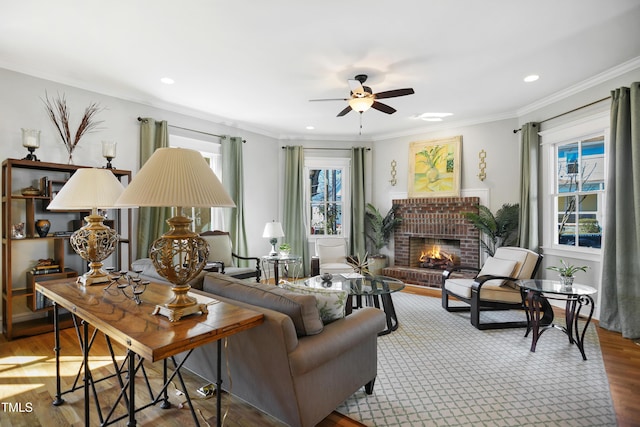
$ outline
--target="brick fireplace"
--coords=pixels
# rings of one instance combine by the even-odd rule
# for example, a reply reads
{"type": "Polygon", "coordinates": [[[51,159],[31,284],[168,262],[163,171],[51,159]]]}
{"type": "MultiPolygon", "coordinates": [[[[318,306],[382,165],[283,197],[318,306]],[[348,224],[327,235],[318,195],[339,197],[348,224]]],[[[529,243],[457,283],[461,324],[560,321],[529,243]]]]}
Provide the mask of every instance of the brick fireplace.
{"type": "Polygon", "coordinates": [[[394,232],[394,266],[383,269],[383,275],[397,278],[411,284],[441,288],[442,269],[425,268],[420,266],[419,257],[423,247],[438,246],[445,249],[447,253],[453,254],[459,264],[470,266],[479,266],[480,258],[479,231],[467,220],[463,217],[462,212],[478,211],[479,197],[444,197],[440,198],[418,198],[393,200],[397,216],[402,218],[402,223],[394,232]]]}

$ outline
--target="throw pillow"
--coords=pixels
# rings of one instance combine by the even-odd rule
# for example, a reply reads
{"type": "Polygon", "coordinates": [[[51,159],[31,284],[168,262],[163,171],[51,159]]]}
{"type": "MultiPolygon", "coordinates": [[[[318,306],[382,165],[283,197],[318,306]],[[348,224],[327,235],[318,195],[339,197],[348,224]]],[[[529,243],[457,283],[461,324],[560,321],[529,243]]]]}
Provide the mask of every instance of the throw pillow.
{"type": "Polygon", "coordinates": [[[296,293],[315,296],[318,308],[323,325],[344,317],[345,313],[345,308],[348,292],[340,289],[320,289],[286,282],[280,283],[280,287],[296,293]]]}
{"type": "MultiPolygon", "coordinates": [[[[488,275],[497,276],[508,277],[512,277],[513,272],[516,266],[517,262],[512,260],[505,260],[492,257],[489,257],[484,264],[481,270],[478,274],[478,276],[488,275]]],[[[505,283],[503,280],[501,284],[505,283]]]]}

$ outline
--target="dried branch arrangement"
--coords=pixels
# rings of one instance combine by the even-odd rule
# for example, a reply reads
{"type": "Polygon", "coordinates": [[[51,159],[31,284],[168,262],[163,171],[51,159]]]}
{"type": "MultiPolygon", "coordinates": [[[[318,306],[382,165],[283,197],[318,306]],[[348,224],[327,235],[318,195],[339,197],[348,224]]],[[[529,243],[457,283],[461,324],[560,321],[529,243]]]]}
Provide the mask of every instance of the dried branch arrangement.
{"type": "Polygon", "coordinates": [[[86,109],[73,139],[69,127],[70,114],[68,109],[65,95],[59,96],[55,99],[49,99],[48,95],[45,91],[45,98],[43,102],[48,115],[54,124],[69,154],[69,163],[72,163],[72,155],[74,150],[83,136],[87,133],[98,130],[98,126],[104,121],[96,121],[95,116],[104,109],[96,102],[91,103],[86,109]]]}

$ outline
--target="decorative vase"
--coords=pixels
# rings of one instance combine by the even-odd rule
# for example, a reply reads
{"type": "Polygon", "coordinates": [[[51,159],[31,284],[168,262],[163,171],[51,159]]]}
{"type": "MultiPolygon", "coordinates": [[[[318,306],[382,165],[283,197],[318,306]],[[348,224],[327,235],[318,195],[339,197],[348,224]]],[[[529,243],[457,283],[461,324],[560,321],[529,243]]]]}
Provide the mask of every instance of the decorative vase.
{"type": "Polygon", "coordinates": [[[426,176],[429,182],[432,183],[436,182],[439,178],[439,172],[437,168],[436,167],[432,167],[426,172],[426,176]]]}
{"type": "Polygon", "coordinates": [[[560,277],[561,283],[565,286],[563,287],[571,288],[573,284],[574,278],[573,276],[565,276],[561,275],[560,277]]]}
{"type": "Polygon", "coordinates": [[[46,237],[48,234],[51,225],[49,220],[45,219],[40,219],[35,222],[35,227],[36,231],[41,238],[46,237]]]}

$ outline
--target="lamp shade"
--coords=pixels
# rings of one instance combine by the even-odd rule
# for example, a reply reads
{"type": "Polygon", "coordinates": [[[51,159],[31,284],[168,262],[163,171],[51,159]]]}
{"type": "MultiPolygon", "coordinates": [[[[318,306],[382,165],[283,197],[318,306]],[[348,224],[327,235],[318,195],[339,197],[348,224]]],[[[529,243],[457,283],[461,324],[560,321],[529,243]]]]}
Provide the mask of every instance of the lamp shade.
{"type": "Polygon", "coordinates": [[[199,152],[194,150],[181,148],[158,148],[142,167],[116,202],[117,206],[176,207],[235,207],[235,204],[214,173],[199,152]]]}
{"type": "Polygon", "coordinates": [[[116,178],[112,171],[108,169],[88,168],[79,168],[64,185],[46,208],[50,210],[101,209],[112,208],[116,206],[115,203],[124,190],[122,183],[116,178]]]}
{"type": "Polygon", "coordinates": [[[263,233],[263,238],[277,238],[282,237],[284,236],[284,232],[280,223],[278,222],[272,221],[274,222],[268,222],[265,226],[263,233]]]}
{"type": "Polygon", "coordinates": [[[348,100],[348,105],[354,110],[358,112],[363,112],[369,109],[373,104],[375,100],[371,97],[355,97],[348,100]]]}

